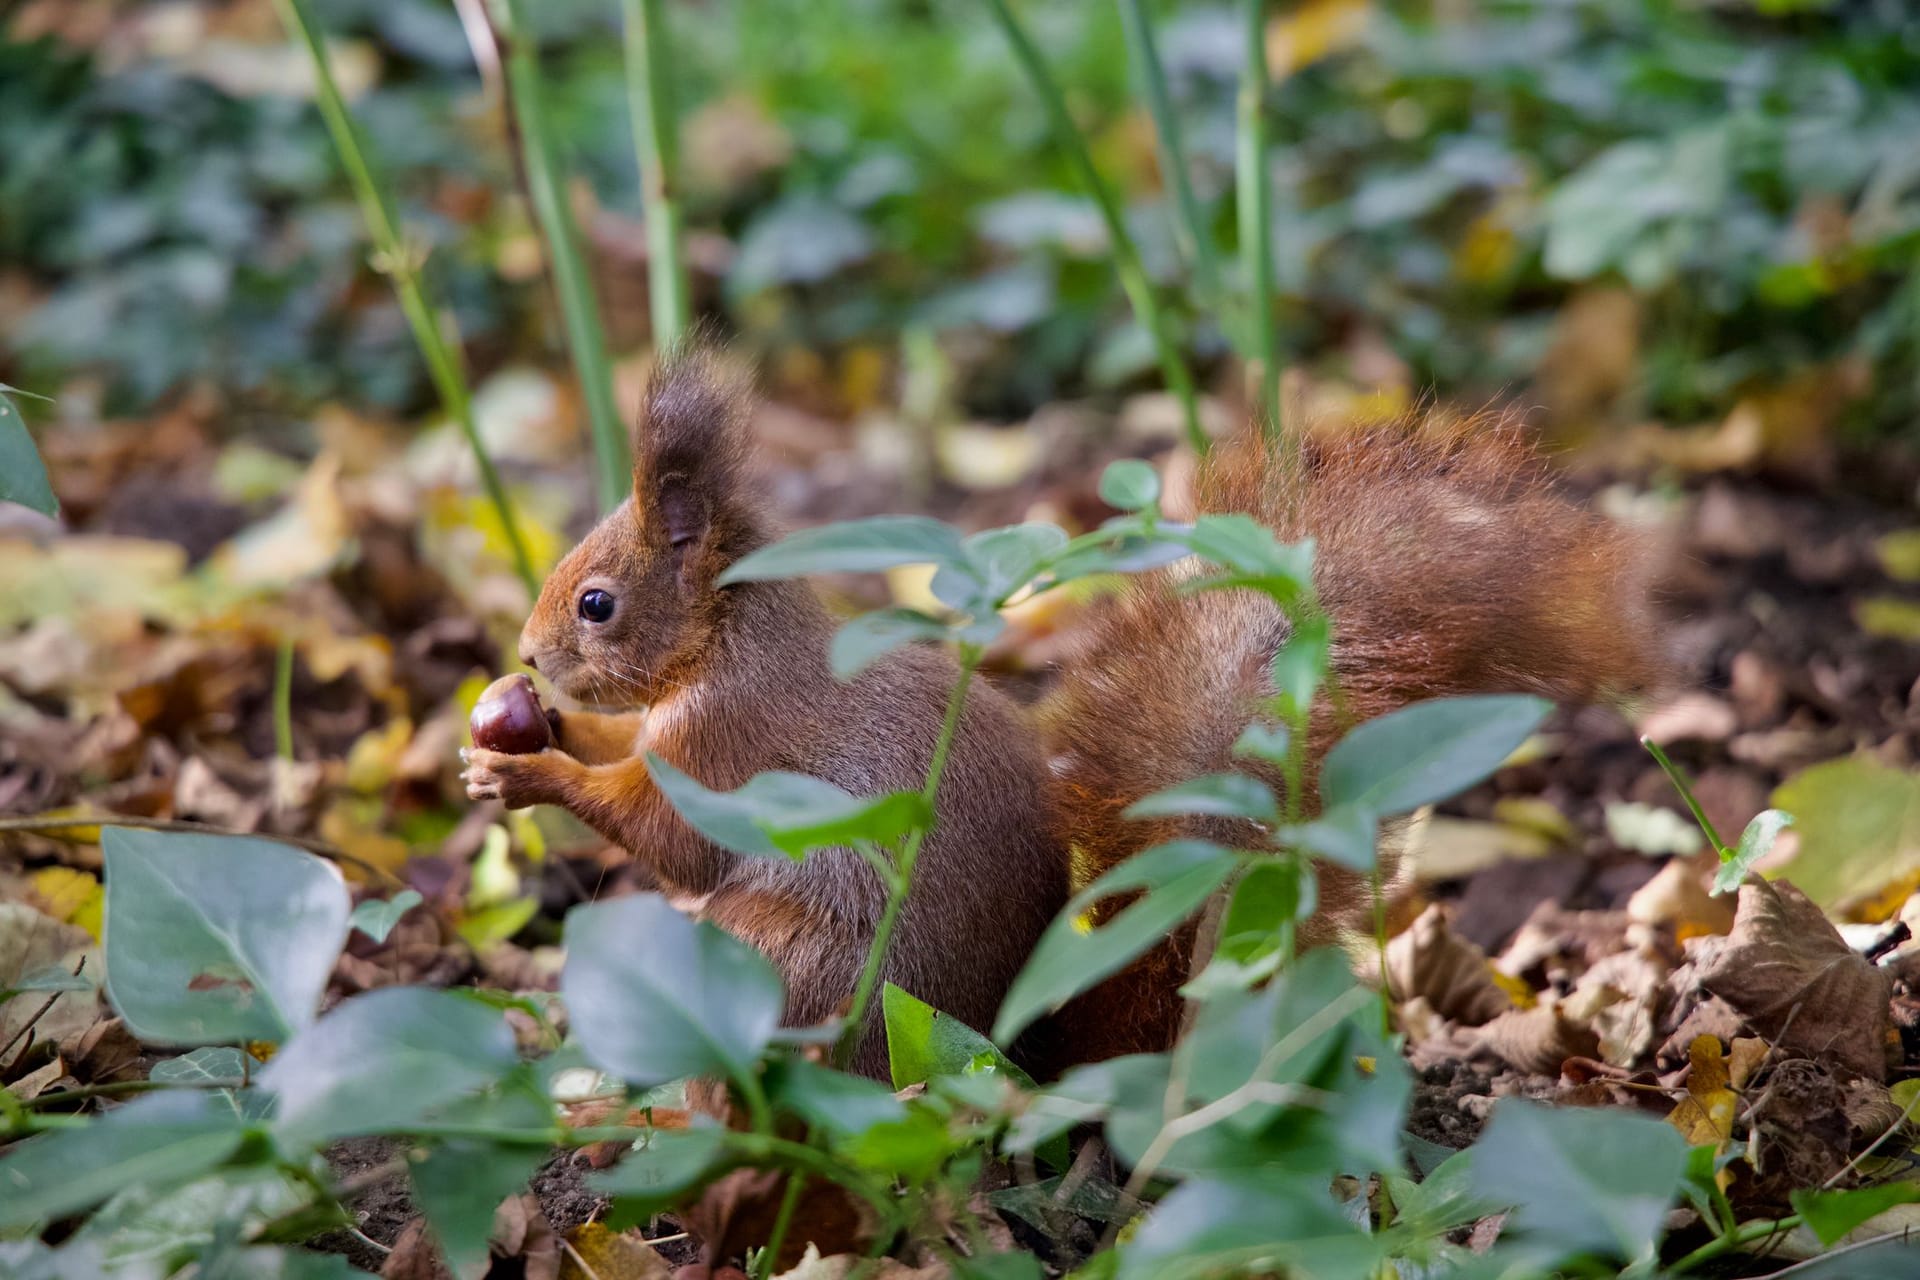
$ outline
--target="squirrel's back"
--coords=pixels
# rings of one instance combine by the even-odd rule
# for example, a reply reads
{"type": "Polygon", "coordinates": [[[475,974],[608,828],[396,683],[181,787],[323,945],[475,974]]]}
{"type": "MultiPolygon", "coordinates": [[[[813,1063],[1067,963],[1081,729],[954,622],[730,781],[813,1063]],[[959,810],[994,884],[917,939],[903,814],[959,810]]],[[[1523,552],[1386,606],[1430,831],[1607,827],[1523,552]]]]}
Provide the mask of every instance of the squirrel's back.
{"type": "MultiPolygon", "coordinates": [[[[1251,432],[1216,449],[1198,468],[1193,495],[1201,513],[1247,512],[1286,540],[1315,539],[1314,587],[1333,628],[1332,670],[1342,700],[1338,722],[1325,705],[1316,708],[1311,750],[1316,759],[1345,727],[1421,699],[1470,693],[1533,692],[1564,702],[1615,701],[1656,684],[1661,672],[1647,592],[1647,556],[1638,537],[1557,492],[1540,458],[1509,425],[1487,421],[1431,422],[1312,435],[1284,462],[1251,432]]],[[[1195,776],[1240,766],[1230,747],[1272,689],[1268,668],[1292,626],[1271,599],[1249,590],[1180,593],[1187,562],[1138,580],[1098,619],[1040,711],[1062,844],[1071,847],[1076,890],[1147,846],[1180,834],[1212,834],[1202,822],[1125,820],[1121,811],[1144,795],[1195,776]]],[[[1191,937],[1177,938],[1092,993],[1063,1033],[1079,1058],[1164,1048],[1178,1015],[1177,987],[1185,977],[1191,937]]],[[[1317,933],[1321,939],[1365,902],[1366,885],[1323,869],[1317,933]]]]}

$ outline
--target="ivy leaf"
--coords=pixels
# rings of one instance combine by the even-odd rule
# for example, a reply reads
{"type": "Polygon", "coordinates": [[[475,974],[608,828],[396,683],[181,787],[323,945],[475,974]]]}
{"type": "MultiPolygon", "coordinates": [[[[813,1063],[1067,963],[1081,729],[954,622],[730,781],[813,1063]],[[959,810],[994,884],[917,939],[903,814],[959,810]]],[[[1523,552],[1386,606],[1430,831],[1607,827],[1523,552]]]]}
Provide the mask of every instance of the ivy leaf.
{"type": "Polygon", "coordinates": [[[1473,1158],[1473,1190],[1486,1200],[1514,1206],[1512,1226],[1560,1249],[1564,1258],[1590,1252],[1630,1259],[1644,1255],[1661,1236],[1666,1215],[1680,1192],[1688,1156],[1686,1142],[1672,1125],[1651,1117],[1603,1109],[1547,1107],[1514,1097],[1500,1101],[1473,1158]]]}
{"type": "Polygon", "coordinates": [[[1291,635],[1275,654],[1271,669],[1275,690],[1290,708],[1299,709],[1310,707],[1328,671],[1331,638],[1330,624],[1325,614],[1316,614],[1293,622],[1291,635]]]}
{"type": "Polygon", "coordinates": [[[923,516],[881,516],[800,530],[773,544],[748,554],[725,570],[716,581],[722,586],[751,581],[793,578],[822,573],[879,571],[903,565],[928,564],[969,572],[972,566],[958,531],[943,523],[923,516]]]}
{"type": "Polygon", "coordinates": [[[909,643],[946,640],[950,630],[944,622],[911,608],[895,607],[872,611],[854,617],[837,629],[830,646],[829,663],[834,675],[842,681],[849,681],[886,654],[909,643]]]}
{"type": "Polygon", "coordinates": [[[1323,1179],[1264,1170],[1249,1170],[1233,1177],[1200,1178],[1187,1181],[1165,1196],[1121,1250],[1116,1280],[1173,1280],[1239,1273],[1245,1268],[1317,1276],[1371,1276],[1378,1271],[1385,1247],[1378,1236],[1362,1233],[1326,1191],[1323,1179]]]}
{"type": "Polygon", "coordinates": [[[226,1160],[239,1148],[248,1131],[232,1106],[213,1093],[176,1091],[138,1098],[83,1129],[58,1131],[16,1145],[0,1156],[0,1229],[11,1229],[67,1216],[103,1201],[126,1188],[168,1182],[181,1183],[226,1160]]]}
{"type": "Polygon", "coordinates": [[[161,1083],[221,1087],[240,1087],[248,1078],[248,1064],[242,1050],[229,1046],[203,1046],[185,1055],[164,1060],[155,1064],[148,1079],[161,1083]]]}
{"type": "Polygon", "coordinates": [[[1321,770],[1320,791],[1327,806],[1349,805],[1383,817],[1404,813],[1451,796],[1492,774],[1528,737],[1553,708],[1545,699],[1520,695],[1480,695],[1421,702],[1358,725],[1329,752],[1321,770]]]}
{"type": "Polygon", "coordinates": [[[961,1075],[989,1071],[1004,1073],[1023,1086],[1032,1086],[1031,1078],[1008,1059],[998,1046],[974,1029],[890,982],[883,987],[882,1006],[888,1042],[890,1073],[896,1090],[947,1075],[961,1075]]]}
{"type": "Polygon", "coordinates": [[[770,1097],[779,1105],[834,1136],[849,1137],[879,1124],[898,1122],[905,1117],[905,1107],[895,1094],[879,1082],[825,1067],[801,1058],[778,1059],[768,1071],[767,1084],[770,1097]]]}
{"type": "Polygon", "coordinates": [[[1252,758],[1276,765],[1284,764],[1289,756],[1290,734],[1285,725],[1269,725],[1256,721],[1246,726],[1231,748],[1234,757],[1252,758]]]}
{"type": "Polygon", "coordinates": [[[1204,775],[1148,795],[1127,808],[1122,815],[1130,819],[1182,815],[1240,818],[1271,824],[1278,816],[1278,807],[1272,791],[1266,784],[1248,775],[1237,773],[1221,773],[1204,775]]]}
{"type": "Polygon", "coordinates": [[[1062,550],[1070,540],[1064,530],[1052,524],[1028,523],[983,531],[966,538],[963,544],[972,567],[972,576],[980,582],[985,600],[997,608],[1032,580],[1049,558],[1062,550]]]}
{"type": "Polygon", "coordinates": [[[612,1170],[588,1178],[589,1187],[614,1199],[616,1210],[609,1223],[617,1229],[684,1202],[688,1194],[716,1176],[726,1149],[726,1131],[716,1124],[698,1123],[685,1129],[655,1130],[633,1146],[612,1170]]]}
{"type": "MultiPolygon", "coordinates": [[[[549,1153],[537,1146],[518,1146],[477,1139],[457,1139],[436,1143],[410,1158],[409,1174],[415,1197],[452,1272],[461,1280],[474,1280],[486,1274],[489,1261],[489,1243],[496,1209],[503,1200],[524,1190],[549,1153]]],[[[534,1130],[553,1125],[552,1108],[543,1097],[518,1082],[460,1109],[463,1122],[505,1129],[534,1130]]]]}
{"type": "Polygon", "coordinates": [[[762,953],[708,923],[690,920],[658,894],[646,893],[575,908],[567,917],[564,934],[567,956],[561,986],[576,1037],[593,1063],[637,1086],[649,1087],[687,1076],[741,1075],[752,1069],[775,1033],[785,998],[779,977],[762,953]]]}
{"type": "Polygon", "coordinates": [[[192,1045],[285,1039],[311,1020],[347,933],[350,899],[342,879],[328,863],[299,849],[264,839],[160,832],[104,827],[107,994],[138,1038],[158,1044],[192,1045]]]}
{"type": "Polygon", "coordinates": [[[350,998],[288,1042],[258,1076],[261,1087],[277,1097],[273,1127],[291,1149],[349,1136],[400,1130],[417,1123],[431,1111],[497,1081],[518,1064],[513,1034],[498,1009],[450,992],[411,987],[391,987],[350,998]]]}
{"type": "Polygon", "coordinates": [[[681,816],[700,833],[725,848],[753,856],[785,855],[799,860],[808,849],[848,844],[859,839],[884,844],[929,821],[929,809],[920,793],[901,791],[868,798],[854,797],[832,783],[807,775],[777,771],[760,773],[733,792],[713,791],[651,752],[645,757],[654,781],[681,816]]]}
{"type": "Polygon", "coordinates": [[[28,507],[50,517],[58,516],[58,501],[51,489],[47,473],[20,411],[9,394],[25,394],[0,382],[0,500],[28,507]]]}
{"type": "Polygon", "coordinates": [[[1768,809],[1755,817],[1748,823],[1731,855],[1721,863],[1716,872],[1711,893],[1718,895],[1735,892],[1756,863],[1770,853],[1783,830],[1794,823],[1793,815],[1778,809],[1768,809]]]}
{"type": "Polygon", "coordinates": [[[1377,862],[1378,821],[1373,813],[1351,804],[1328,807],[1316,819],[1304,824],[1282,828],[1278,835],[1280,840],[1355,871],[1370,872],[1377,862]]]}
{"type": "Polygon", "coordinates": [[[1797,1190],[1790,1193],[1791,1205],[1824,1246],[1831,1247],[1868,1220],[1896,1206],[1920,1202],[1920,1181],[1898,1181],[1842,1191],[1797,1190]]]}
{"type": "Polygon", "coordinates": [[[1099,497],[1114,509],[1130,512],[1145,509],[1158,501],[1162,489],[1158,475],[1149,463],[1138,459],[1121,459],[1108,465],[1102,474],[1098,488],[1099,497]]]}
{"type": "Polygon", "coordinates": [[[355,907],[349,919],[350,926],[360,931],[376,943],[384,943],[393,928],[406,913],[424,900],[417,890],[405,889],[390,899],[369,898],[355,907]]]}
{"type": "Polygon", "coordinates": [[[1226,878],[1239,862],[1234,852],[1203,841],[1179,841],[1155,846],[1124,862],[1075,895],[1047,929],[1006,995],[993,1028],[993,1040],[1008,1045],[1033,1021],[1116,972],[1183,922],[1226,878]],[[1102,926],[1090,928],[1083,923],[1085,913],[1105,896],[1143,890],[1147,892],[1102,926]]]}

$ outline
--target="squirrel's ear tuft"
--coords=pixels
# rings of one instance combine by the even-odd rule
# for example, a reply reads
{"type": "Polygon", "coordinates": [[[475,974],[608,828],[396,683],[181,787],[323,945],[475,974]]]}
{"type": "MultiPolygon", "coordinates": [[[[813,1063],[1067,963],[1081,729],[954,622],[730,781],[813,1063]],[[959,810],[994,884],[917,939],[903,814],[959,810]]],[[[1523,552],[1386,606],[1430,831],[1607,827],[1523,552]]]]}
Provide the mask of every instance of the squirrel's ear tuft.
{"type": "Polygon", "coordinates": [[[651,515],[668,542],[677,545],[700,539],[711,525],[720,522],[739,500],[748,452],[747,428],[749,397],[741,376],[726,369],[711,351],[695,344],[661,359],[650,377],[634,439],[634,485],[636,505],[651,515]]]}

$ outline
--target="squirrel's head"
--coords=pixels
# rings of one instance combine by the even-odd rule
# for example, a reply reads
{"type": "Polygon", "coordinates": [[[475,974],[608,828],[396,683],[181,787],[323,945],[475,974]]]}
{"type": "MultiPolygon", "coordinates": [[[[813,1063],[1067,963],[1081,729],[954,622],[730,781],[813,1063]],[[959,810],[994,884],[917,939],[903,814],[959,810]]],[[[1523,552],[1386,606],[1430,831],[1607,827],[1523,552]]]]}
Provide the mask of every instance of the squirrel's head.
{"type": "Polygon", "coordinates": [[[674,357],[654,370],[635,435],[633,495],[594,529],[550,574],[520,639],[520,657],[570,697],[591,705],[625,707],[659,701],[690,682],[703,652],[712,639],[726,602],[714,580],[727,565],[769,539],[762,521],[745,491],[746,397],[710,356],[696,353],[674,357]]]}

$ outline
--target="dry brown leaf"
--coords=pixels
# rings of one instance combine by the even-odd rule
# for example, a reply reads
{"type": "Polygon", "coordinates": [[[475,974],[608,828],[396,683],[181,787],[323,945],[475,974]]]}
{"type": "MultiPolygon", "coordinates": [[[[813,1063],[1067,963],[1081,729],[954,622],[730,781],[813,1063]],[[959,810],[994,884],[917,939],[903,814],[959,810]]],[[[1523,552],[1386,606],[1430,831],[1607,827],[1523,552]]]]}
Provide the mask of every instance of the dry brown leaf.
{"type": "Polygon", "coordinates": [[[1763,1037],[1784,1049],[1796,1050],[1880,1082],[1886,1075],[1890,985],[1889,977],[1848,947],[1818,907],[1789,883],[1751,880],[1739,890],[1735,925],[1729,937],[1701,942],[1697,963],[1699,985],[1739,1011],[1763,1037]]]}
{"type": "Polygon", "coordinates": [[[1572,994],[1561,1004],[1564,1014],[1591,1026],[1599,1039],[1602,1055],[1608,1062],[1625,1067],[1640,1066],[1659,1040],[1659,1018],[1663,1011],[1670,966],[1653,947],[1640,946],[1603,957],[1580,978],[1572,994]]]}
{"type": "Polygon", "coordinates": [[[1573,1057],[1594,1057],[1599,1051],[1598,1038],[1591,1029],[1567,1018],[1556,1004],[1544,1003],[1528,1010],[1513,1010],[1499,1016],[1479,1029],[1474,1038],[1476,1048],[1493,1054],[1517,1070],[1538,1075],[1558,1075],[1564,1060],[1573,1057]]]}
{"type": "Polygon", "coordinates": [[[1728,899],[1712,897],[1701,882],[1701,874],[1689,860],[1674,857],[1628,899],[1625,909],[1629,918],[1644,924],[1670,926],[1677,935],[1692,936],[1725,934],[1731,930],[1734,918],[1733,906],[1728,899]]]}
{"type": "Polygon", "coordinates": [[[636,1232],[615,1232],[602,1223],[590,1222],[579,1227],[564,1237],[560,1274],[561,1280],[665,1280],[671,1273],[671,1265],[636,1232]]]}
{"type": "Polygon", "coordinates": [[[1468,1025],[1485,1024],[1513,1007],[1513,1002],[1494,980],[1485,954],[1478,946],[1452,933],[1442,907],[1430,906],[1413,924],[1386,945],[1386,968],[1389,990],[1397,1002],[1420,998],[1438,1015],[1468,1025]]]}
{"type": "Polygon", "coordinates": [[[858,1255],[843,1253],[823,1256],[811,1245],[792,1269],[778,1274],[774,1280],[849,1280],[857,1274],[863,1280],[945,1280],[951,1273],[947,1265],[939,1260],[917,1269],[890,1257],[872,1261],[858,1255]]]}
{"type": "MultiPolygon", "coordinates": [[[[707,1259],[724,1259],[767,1244],[787,1183],[787,1175],[781,1171],[739,1168],[712,1183],[681,1216],[688,1230],[704,1242],[707,1259]]],[[[775,1267],[796,1265],[812,1243],[830,1255],[844,1253],[864,1255],[878,1228],[871,1208],[836,1184],[812,1177],[803,1186],[775,1267]]]]}

